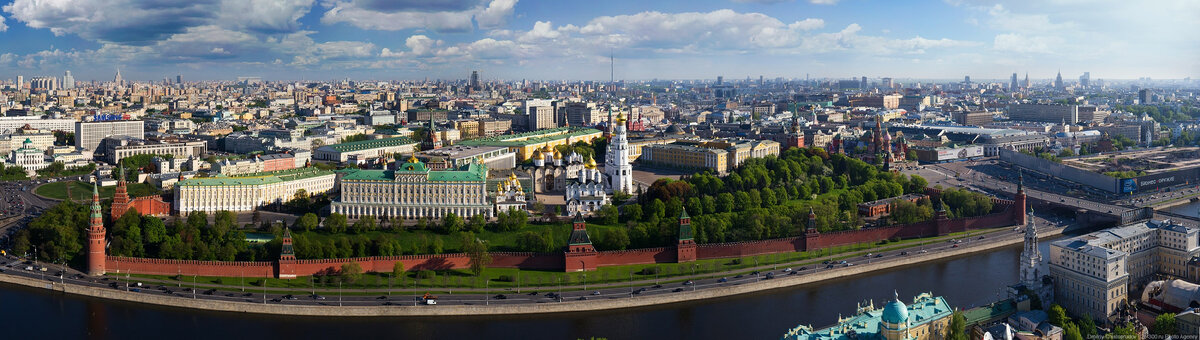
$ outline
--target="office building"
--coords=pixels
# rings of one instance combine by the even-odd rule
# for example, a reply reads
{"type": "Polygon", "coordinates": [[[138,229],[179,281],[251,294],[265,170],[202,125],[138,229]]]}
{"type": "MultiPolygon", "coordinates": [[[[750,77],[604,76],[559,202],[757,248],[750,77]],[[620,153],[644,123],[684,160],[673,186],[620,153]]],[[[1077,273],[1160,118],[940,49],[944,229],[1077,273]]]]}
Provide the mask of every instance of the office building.
{"type": "Polygon", "coordinates": [[[1154,102],[1154,92],[1150,89],[1140,89],[1138,92],[1138,104],[1144,105],[1153,104],[1154,102]]]}
{"type": "Polygon", "coordinates": [[[104,160],[110,164],[117,164],[122,158],[138,155],[171,155],[178,159],[197,158],[202,158],[205,154],[207,143],[203,141],[157,142],[149,141],[139,138],[124,136],[106,137],[102,143],[104,151],[104,160]]]}
{"type": "Polygon", "coordinates": [[[1054,280],[1056,301],[1074,315],[1088,314],[1101,320],[1107,320],[1115,314],[1140,293],[1136,288],[1143,286],[1159,275],[1182,277],[1187,274],[1187,263],[1193,258],[1200,254],[1200,229],[1176,224],[1166,221],[1148,221],[1110,229],[1052,242],[1049,255],[1050,273],[1054,280]]]}
{"type": "Polygon", "coordinates": [[[30,91],[52,91],[57,90],[57,78],[53,77],[33,77],[30,82],[30,91]]]}
{"type": "Polygon", "coordinates": [[[1010,104],[1008,114],[1010,120],[1017,121],[1021,121],[1076,124],[1080,121],[1078,109],[1078,105],[1050,104],[1010,104]]]}
{"type": "Polygon", "coordinates": [[[313,159],[318,160],[342,162],[347,162],[352,158],[359,162],[368,158],[381,157],[386,158],[396,154],[402,154],[411,153],[416,150],[417,142],[407,137],[396,137],[390,138],[359,141],[327,145],[319,147],[314,151],[313,159]]]}
{"type": "Polygon", "coordinates": [[[1084,72],[1079,78],[1079,84],[1081,87],[1085,87],[1085,88],[1090,86],[1090,72],[1084,72]]]}
{"type": "Polygon", "coordinates": [[[766,140],[732,139],[707,140],[697,139],[680,139],[671,143],[647,145],[641,148],[642,153],[638,160],[651,164],[656,164],[688,169],[711,169],[719,174],[724,174],[740,165],[750,158],[759,158],[771,155],[778,155],[780,151],[780,144],[774,141],[766,140]]]}
{"type": "Polygon", "coordinates": [[[124,136],[139,139],[144,138],[144,123],[139,120],[116,120],[110,121],[75,122],[75,146],[82,149],[95,151],[100,149],[103,138],[124,136]]]}
{"type": "Polygon", "coordinates": [[[1010,90],[1011,91],[1016,91],[1020,89],[1020,87],[1018,81],[1018,76],[1016,72],[1014,72],[1011,77],[1010,90]]]}
{"type": "Polygon", "coordinates": [[[952,119],[954,122],[962,125],[973,126],[982,126],[993,123],[993,113],[986,111],[956,111],[951,113],[952,119]]]}
{"type": "Polygon", "coordinates": [[[558,127],[553,102],[549,100],[539,99],[525,100],[524,110],[528,120],[527,129],[531,131],[558,127]]]}

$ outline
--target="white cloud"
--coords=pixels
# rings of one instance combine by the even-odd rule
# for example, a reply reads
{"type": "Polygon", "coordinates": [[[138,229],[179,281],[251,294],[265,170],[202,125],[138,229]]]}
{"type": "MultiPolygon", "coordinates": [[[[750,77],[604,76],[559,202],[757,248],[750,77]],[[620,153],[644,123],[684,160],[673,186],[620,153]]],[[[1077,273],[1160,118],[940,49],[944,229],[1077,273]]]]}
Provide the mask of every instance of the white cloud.
{"type": "Polygon", "coordinates": [[[199,26],[214,25],[241,31],[261,33],[283,33],[295,31],[299,26],[297,20],[311,10],[312,0],[200,0],[178,3],[170,3],[159,0],[18,0],[2,7],[12,18],[33,28],[48,29],[56,35],[74,34],[87,39],[103,42],[131,45],[149,45],[199,26]]]}
{"type": "Polygon", "coordinates": [[[6,31],[8,27],[5,23],[5,18],[2,16],[0,16],[0,32],[2,32],[6,31]]]}
{"type": "Polygon", "coordinates": [[[1061,38],[1042,36],[1028,36],[1012,33],[998,34],[994,39],[993,48],[998,51],[1004,51],[1020,53],[1055,53],[1055,47],[1061,46],[1063,42],[1061,38]]]}
{"type": "Polygon", "coordinates": [[[826,5],[833,5],[837,4],[840,0],[809,0],[809,2],[813,4],[826,5]]]}
{"type": "Polygon", "coordinates": [[[742,3],[748,3],[769,4],[774,4],[795,1],[793,0],[733,0],[733,2],[742,3]]]}
{"type": "Polygon", "coordinates": [[[429,29],[440,32],[465,32],[473,29],[472,19],[478,23],[480,28],[489,29],[503,26],[512,14],[517,0],[465,0],[445,2],[450,5],[436,6],[437,2],[411,2],[407,1],[389,2],[374,0],[332,0],[322,4],[330,9],[320,18],[322,23],[327,24],[346,23],[362,29],[393,31],[420,28],[429,29]]]}

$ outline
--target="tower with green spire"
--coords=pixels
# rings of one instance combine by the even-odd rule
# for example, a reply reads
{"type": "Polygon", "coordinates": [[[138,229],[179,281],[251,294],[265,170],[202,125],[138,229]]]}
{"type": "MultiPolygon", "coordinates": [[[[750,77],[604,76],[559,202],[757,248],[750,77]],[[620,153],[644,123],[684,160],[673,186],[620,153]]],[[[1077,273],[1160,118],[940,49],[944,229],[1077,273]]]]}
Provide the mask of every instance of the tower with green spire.
{"type": "Polygon", "coordinates": [[[694,241],[693,230],[690,224],[690,217],[687,213],[685,208],[679,217],[679,231],[677,243],[677,263],[692,262],[696,260],[696,256],[697,246],[694,241]]]}
{"type": "Polygon", "coordinates": [[[103,215],[98,192],[98,186],[99,178],[97,176],[96,181],[93,186],[93,196],[88,228],[87,232],[88,236],[88,274],[94,276],[104,275],[105,271],[105,262],[106,258],[105,249],[105,235],[106,233],[103,222],[103,215]]]}
{"type": "Polygon", "coordinates": [[[597,268],[598,253],[594,247],[586,230],[586,224],[583,219],[581,214],[577,213],[572,224],[572,231],[569,237],[568,246],[564,254],[564,270],[568,272],[592,270],[597,268]]]}
{"type": "Polygon", "coordinates": [[[294,253],[292,237],[290,233],[290,228],[285,228],[281,243],[281,249],[280,256],[278,260],[278,270],[277,277],[283,279],[292,279],[297,277],[295,269],[296,258],[294,253]]]}

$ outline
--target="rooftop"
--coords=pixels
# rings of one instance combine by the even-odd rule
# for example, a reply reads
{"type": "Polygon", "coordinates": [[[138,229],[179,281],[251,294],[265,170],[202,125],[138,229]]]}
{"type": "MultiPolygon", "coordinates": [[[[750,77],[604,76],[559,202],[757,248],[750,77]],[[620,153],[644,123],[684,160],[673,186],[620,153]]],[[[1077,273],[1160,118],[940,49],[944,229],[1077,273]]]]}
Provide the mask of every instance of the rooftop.
{"type": "Polygon", "coordinates": [[[339,152],[350,152],[385,147],[397,146],[418,143],[407,137],[392,137],[394,138],[377,139],[351,142],[335,144],[324,146],[326,148],[330,148],[339,152]]]}
{"type": "Polygon", "coordinates": [[[472,146],[503,146],[507,147],[524,146],[563,139],[570,137],[577,137],[600,133],[600,130],[590,128],[568,127],[561,127],[559,128],[546,129],[516,134],[501,135],[461,141],[457,145],[472,146]]]}
{"type": "Polygon", "coordinates": [[[247,185],[259,185],[292,181],[326,175],[334,175],[333,171],[325,170],[309,167],[284,170],[254,173],[229,177],[220,175],[212,177],[194,178],[188,179],[178,182],[177,186],[224,186],[247,185]]]}

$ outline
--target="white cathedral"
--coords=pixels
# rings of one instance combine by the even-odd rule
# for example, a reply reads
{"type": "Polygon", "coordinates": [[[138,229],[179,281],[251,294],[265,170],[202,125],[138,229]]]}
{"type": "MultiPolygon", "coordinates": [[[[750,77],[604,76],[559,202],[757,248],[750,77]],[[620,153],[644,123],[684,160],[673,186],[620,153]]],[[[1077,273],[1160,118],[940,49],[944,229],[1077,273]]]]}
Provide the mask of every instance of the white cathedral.
{"type": "Polygon", "coordinates": [[[559,152],[548,147],[535,151],[533,155],[533,167],[530,171],[535,187],[535,192],[549,192],[563,190],[567,215],[590,214],[611,203],[611,194],[617,191],[631,194],[634,189],[632,178],[627,131],[624,115],[620,114],[612,126],[612,134],[607,149],[604,172],[600,171],[594,158],[588,157],[586,162],[580,154],[573,152],[564,158],[559,152]]]}

